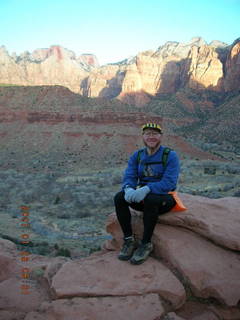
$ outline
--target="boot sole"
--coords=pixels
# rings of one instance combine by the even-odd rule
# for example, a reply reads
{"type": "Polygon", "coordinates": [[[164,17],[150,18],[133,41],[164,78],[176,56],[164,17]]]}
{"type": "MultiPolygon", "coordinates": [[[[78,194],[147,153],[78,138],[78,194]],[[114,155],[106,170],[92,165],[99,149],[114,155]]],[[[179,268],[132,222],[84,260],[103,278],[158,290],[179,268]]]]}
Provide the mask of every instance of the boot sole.
{"type": "Polygon", "coordinates": [[[143,263],[148,259],[146,258],[147,259],[137,261],[133,260],[130,259],[130,263],[134,265],[139,265],[143,263]]]}
{"type": "Polygon", "coordinates": [[[127,261],[131,259],[132,255],[131,256],[123,257],[120,256],[120,258],[118,255],[118,259],[122,261],[127,261]]]}
{"type": "Polygon", "coordinates": [[[143,263],[147,260],[150,255],[151,257],[151,255],[153,251],[153,248],[150,253],[149,253],[147,257],[141,260],[137,261],[133,259],[130,259],[130,263],[136,265],[142,264],[143,263]]]}

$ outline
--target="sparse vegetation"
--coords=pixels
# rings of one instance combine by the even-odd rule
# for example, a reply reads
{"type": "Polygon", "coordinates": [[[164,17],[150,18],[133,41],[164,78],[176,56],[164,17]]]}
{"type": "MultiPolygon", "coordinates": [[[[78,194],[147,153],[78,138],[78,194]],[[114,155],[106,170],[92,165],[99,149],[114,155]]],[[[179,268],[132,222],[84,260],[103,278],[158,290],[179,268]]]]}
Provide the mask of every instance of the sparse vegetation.
{"type": "MultiPolygon", "coordinates": [[[[76,135],[74,146],[64,142],[66,137],[61,135],[63,128],[58,124],[42,138],[37,134],[39,127],[32,122],[31,125],[37,136],[29,138],[29,133],[21,126],[21,135],[15,135],[9,144],[3,143],[0,165],[3,169],[0,172],[0,211],[1,217],[0,234],[19,245],[19,240],[10,237],[20,232],[17,222],[20,215],[19,207],[24,204],[30,206],[31,240],[26,248],[32,252],[50,255],[58,254],[68,256],[77,251],[76,255],[83,256],[98,249],[108,236],[105,230],[105,224],[108,214],[114,212],[113,197],[120,188],[123,172],[129,155],[127,150],[118,146],[126,140],[118,140],[119,128],[112,124],[111,130],[107,131],[108,125],[102,136],[90,125],[94,119],[92,111],[111,111],[109,118],[113,122],[119,110],[125,115],[124,122],[136,117],[136,107],[129,106],[118,101],[109,101],[105,99],[91,99],[77,95],[59,86],[53,87],[55,94],[51,94],[48,86],[38,87],[31,87],[32,92],[30,96],[28,87],[19,86],[17,90],[10,86],[0,85],[0,95],[7,92],[11,97],[8,106],[10,110],[20,110],[24,104],[27,111],[41,110],[55,114],[59,109],[69,113],[69,107],[75,104],[76,110],[82,112],[82,120],[88,122],[93,134],[92,139],[85,132],[87,125],[80,132],[85,138],[81,140],[76,135]],[[95,150],[91,151],[94,142],[95,150]],[[9,228],[6,235],[6,224],[9,228]]],[[[166,127],[167,135],[177,137],[185,137],[185,141],[201,151],[208,152],[209,156],[216,154],[220,160],[203,160],[200,153],[178,152],[182,161],[179,191],[214,198],[229,196],[239,197],[240,175],[240,159],[236,153],[239,149],[238,126],[234,125],[238,115],[236,106],[239,101],[239,95],[233,93],[220,95],[206,91],[199,92],[188,89],[182,89],[176,94],[163,94],[156,97],[140,111],[154,115],[160,115],[168,118],[166,127]],[[217,124],[215,120],[218,111],[220,120],[217,124]]],[[[67,122],[74,134],[79,132],[79,124],[74,117],[67,122]]],[[[101,115],[97,120],[101,123],[105,118],[101,115]]],[[[121,136],[129,134],[121,128],[121,136]]]]}
{"type": "MultiPolygon", "coordinates": [[[[125,166],[96,170],[82,169],[67,175],[57,171],[51,173],[52,175],[40,173],[19,173],[14,170],[0,171],[0,179],[5,182],[1,184],[0,213],[2,217],[6,213],[11,216],[14,223],[14,230],[8,220],[9,236],[5,232],[5,223],[3,218],[0,227],[0,232],[2,236],[14,242],[19,246],[19,240],[11,238],[10,234],[15,234],[20,231],[15,222],[20,216],[20,205],[27,204],[30,208],[30,219],[32,236],[30,243],[27,247],[33,252],[45,255],[51,255],[54,251],[56,255],[71,256],[72,242],[81,251],[81,255],[87,254],[91,251],[97,250],[99,246],[108,236],[105,230],[105,223],[108,214],[114,211],[113,198],[115,194],[120,188],[122,176],[125,166]],[[44,243],[42,238],[47,239],[44,243]],[[57,242],[61,238],[61,243],[57,242]]],[[[179,191],[214,198],[226,196],[239,196],[240,178],[240,169],[239,162],[205,161],[182,159],[181,172],[179,184],[179,191]]]]}

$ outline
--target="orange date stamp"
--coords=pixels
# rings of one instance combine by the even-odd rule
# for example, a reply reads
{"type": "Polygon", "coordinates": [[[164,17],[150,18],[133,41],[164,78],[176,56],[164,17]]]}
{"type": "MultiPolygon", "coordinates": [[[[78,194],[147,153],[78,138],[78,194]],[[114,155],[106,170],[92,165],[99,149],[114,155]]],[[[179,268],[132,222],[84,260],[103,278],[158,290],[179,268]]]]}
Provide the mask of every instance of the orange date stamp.
{"type": "MultiPolygon", "coordinates": [[[[30,294],[31,290],[30,269],[26,264],[30,261],[30,257],[31,253],[26,250],[24,250],[20,252],[20,260],[23,266],[22,265],[21,272],[21,279],[20,290],[21,294],[27,295],[30,294]]],[[[30,208],[27,206],[21,206],[20,209],[21,209],[21,213],[20,224],[21,228],[24,228],[20,236],[20,244],[26,245],[30,243],[30,236],[26,229],[30,228],[30,222],[29,218],[30,214],[29,212],[30,208]]]]}

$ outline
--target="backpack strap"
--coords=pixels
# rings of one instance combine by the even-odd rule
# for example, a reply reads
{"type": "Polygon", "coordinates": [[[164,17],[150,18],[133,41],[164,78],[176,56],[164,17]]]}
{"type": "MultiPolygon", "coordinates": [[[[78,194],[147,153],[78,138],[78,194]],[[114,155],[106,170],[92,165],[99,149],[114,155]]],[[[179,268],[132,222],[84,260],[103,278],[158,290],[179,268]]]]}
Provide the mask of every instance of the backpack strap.
{"type": "MultiPolygon", "coordinates": [[[[167,147],[165,148],[164,149],[162,155],[162,164],[164,168],[165,168],[167,164],[168,156],[169,154],[172,149],[171,149],[167,147]]],[[[141,160],[141,155],[144,149],[140,149],[138,152],[137,157],[137,163],[139,164],[141,160]]]]}
{"type": "Polygon", "coordinates": [[[172,149],[165,147],[167,148],[164,148],[162,156],[162,162],[164,169],[166,167],[167,163],[168,156],[171,150],[172,149]]]}
{"type": "Polygon", "coordinates": [[[137,157],[137,163],[139,164],[141,160],[141,155],[144,149],[140,149],[138,152],[137,157]]]}

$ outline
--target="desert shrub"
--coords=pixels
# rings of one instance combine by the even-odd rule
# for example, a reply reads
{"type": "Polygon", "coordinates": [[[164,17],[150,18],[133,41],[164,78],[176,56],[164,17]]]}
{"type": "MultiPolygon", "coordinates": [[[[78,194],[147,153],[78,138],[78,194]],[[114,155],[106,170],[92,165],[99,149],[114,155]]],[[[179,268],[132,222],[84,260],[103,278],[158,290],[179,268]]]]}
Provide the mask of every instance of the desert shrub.
{"type": "Polygon", "coordinates": [[[225,192],[230,190],[234,188],[234,185],[232,184],[227,184],[222,187],[222,191],[225,192]]]}
{"type": "Polygon", "coordinates": [[[44,247],[39,247],[37,251],[35,249],[35,253],[36,252],[40,255],[44,255],[44,256],[49,254],[49,248],[47,247],[42,246],[44,247]]]}
{"type": "Polygon", "coordinates": [[[53,203],[56,204],[58,204],[60,200],[60,199],[59,195],[57,195],[53,203]]]}
{"type": "Polygon", "coordinates": [[[56,253],[55,256],[60,256],[71,257],[71,253],[69,249],[65,248],[59,248],[56,253]]]}
{"type": "Polygon", "coordinates": [[[238,167],[231,166],[233,167],[229,166],[227,168],[227,172],[230,174],[239,174],[240,172],[240,168],[238,167]]]}
{"type": "Polygon", "coordinates": [[[240,191],[236,191],[238,192],[235,192],[233,196],[236,197],[240,197],[240,191]]]}
{"type": "Polygon", "coordinates": [[[85,210],[76,210],[75,213],[74,217],[75,216],[77,218],[83,218],[90,217],[91,215],[91,213],[89,211],[85,210]]]}
{"type": "Polygon", "coordinates": [[[216,168],[214,167],[204,167],[204,174],[215,175],[216,173],[216,168]]]}
{"type": "Polygon", "coordinates": [[[100,187],[101,188],[105,186],[105,182],[104,178],[99,178],[96,182],[96,186],[100,187]]]}
{"type": "Polygon", "coordinates": [[[62,219],[70,219],[71,217],[68,213],[64,212],[60,212],[57,214],[57,218],[62,219]]]}

